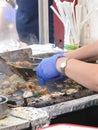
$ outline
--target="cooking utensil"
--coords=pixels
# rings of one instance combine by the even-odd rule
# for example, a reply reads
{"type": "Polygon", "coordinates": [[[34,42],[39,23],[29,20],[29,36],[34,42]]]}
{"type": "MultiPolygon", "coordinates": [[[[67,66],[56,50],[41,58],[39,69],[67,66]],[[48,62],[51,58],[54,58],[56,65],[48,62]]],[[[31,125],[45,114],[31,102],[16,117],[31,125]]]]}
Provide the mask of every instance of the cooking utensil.
{"type": "Polygon", "coordinates": [[[5,59],[3,59],[0,55],[0,72],[5,74],[9,76],[10,76],[14,73],[10,70],[10,68],[6,63],[5,59]]]}
{"type": "Polygon", "coordinates": [[[21,77],[25,80],[29,80],[30,78],[34,77],[35,73],[35,68],[34,70],[30,68],[18,68],[13,66],[11,69],[12,71],[21,77]]]}
{"type": "Polygon", "coordinates": [[[24,61],[18,62],[20,64],[16,65],[18,64],[14,62],[12,63],[8,62],[10,63],[6,63],[10,65],[10,67],[11,71],[15,73],[21,77],[26,80],[28,80],[35,76],[35,73],[37,65],[41,62],[42,59],[40,58],[36,58],[32,57],[34,58],[28,60],[31,60],[27,62],[28,61],[24,61]]]}
{"type": "Polygon", "coordinates": [[[0,56],[8,62],[9,61],[10,62],[23,61],[28,61],[31,59],[29,57],[33,56],[32,55],[32,49],[30,48],[25,48],[27,49],[22,49],[18,50],[10,51],[2,53],[0,53],[0,56]]]}
{"type": "Polygon", "coordinates": [[[5,118],[8,114],[8,110],[9,112],[7,104],[8,98],[4,96],[0,95],[0,119],[5,118]]]}
{"type": "Polygon", "coordinates": [[[29,58],[30,56],[31,58],[32,52],[31,48],[26,48],[28,49],[23,49],[12,51],[7,52],[3,53],[0,54],[0,70],[2,73],[6,73],[5,74],[10,76],[11,75],[14,73],[22,77],[27,80],[28,79],[31,77],[32,77],[33,73],[34,73],[32,68],[33,68],[34,65],[34,68],[36,64],[32,62],[34,62],[35,61],[29,58]],[[15,66],[16,61],[17,62],[20,62],[21,64],[25,61],[29,63],[31,63],[32,66],[31,68],[29,67],[24,68],[26,67],[20,67],[20,68],[15,66]]]}

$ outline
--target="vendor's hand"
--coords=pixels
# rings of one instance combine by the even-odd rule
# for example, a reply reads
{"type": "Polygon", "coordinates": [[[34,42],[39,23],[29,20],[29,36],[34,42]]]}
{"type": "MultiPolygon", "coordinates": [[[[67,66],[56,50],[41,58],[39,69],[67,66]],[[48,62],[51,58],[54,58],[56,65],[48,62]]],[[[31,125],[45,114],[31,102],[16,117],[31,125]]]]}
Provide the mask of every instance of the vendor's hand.
{"type": "Polygon", "coordinates": [[[56,60],[64,55],[62,54],[64,53],[59,53],[61,54],[57,54],[51,57],[43,59],[36,69],[36,73],[39,80],[41,84],[46,84],[47,81],[55,81],[63,78],[65,76],[63,75],[57,70],[56,65],[56,60]]]}

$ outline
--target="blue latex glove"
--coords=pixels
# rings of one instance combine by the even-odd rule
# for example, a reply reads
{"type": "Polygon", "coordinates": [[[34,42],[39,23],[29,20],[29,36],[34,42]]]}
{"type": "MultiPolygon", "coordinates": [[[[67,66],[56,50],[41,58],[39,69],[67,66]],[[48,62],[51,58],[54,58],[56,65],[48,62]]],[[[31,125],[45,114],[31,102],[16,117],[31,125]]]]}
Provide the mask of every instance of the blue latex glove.
{"type": "Polygon", "coordinates": [[[59,72],[56,68],[56,60],[61,57],[63,57],[63,54],[65,53],[59,53],[61,54],[57,54],[51,57],[43,59],[40,63],[36,69],[36,73],[39,80],[41,84],[45,85],[47,81],[55,81],[63,78],[65,76],[59,72]]]}

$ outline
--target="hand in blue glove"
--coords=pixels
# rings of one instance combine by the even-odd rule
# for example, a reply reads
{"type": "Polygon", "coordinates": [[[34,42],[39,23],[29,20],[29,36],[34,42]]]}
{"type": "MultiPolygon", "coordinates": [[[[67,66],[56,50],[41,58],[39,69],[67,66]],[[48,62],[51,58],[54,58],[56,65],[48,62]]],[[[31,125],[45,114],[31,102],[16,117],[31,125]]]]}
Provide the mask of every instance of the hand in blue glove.
{"type": "Polygon", "coordinates": [[[61,54],[57,54],[51,57],[43,59],[36,69],[36,73],[39,80],[41,84],[45,85],[47,81],[55,81],[63,78],[65,76],[59,72],[56,67],[56,60],[61,57],[63,57],[63,54],[65,53],[59,53],[61,54]]]}

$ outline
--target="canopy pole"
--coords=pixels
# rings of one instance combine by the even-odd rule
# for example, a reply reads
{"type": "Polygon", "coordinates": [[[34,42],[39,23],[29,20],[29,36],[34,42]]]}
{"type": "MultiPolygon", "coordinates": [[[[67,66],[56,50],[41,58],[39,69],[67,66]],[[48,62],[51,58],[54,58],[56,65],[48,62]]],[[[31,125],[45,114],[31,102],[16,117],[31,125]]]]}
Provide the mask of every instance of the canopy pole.
{"type": "Polygon", "coordinates": [[[38,5],[39,19],[39,42],[40,44],[44,44],[49,43],[49,21],[48,6],[48,0],[38,0],[38,5]]]}

